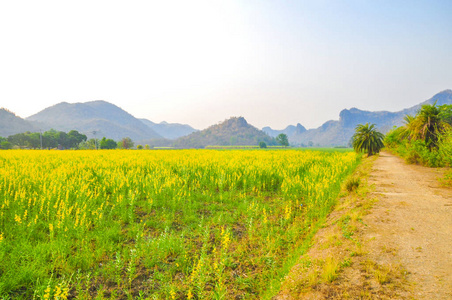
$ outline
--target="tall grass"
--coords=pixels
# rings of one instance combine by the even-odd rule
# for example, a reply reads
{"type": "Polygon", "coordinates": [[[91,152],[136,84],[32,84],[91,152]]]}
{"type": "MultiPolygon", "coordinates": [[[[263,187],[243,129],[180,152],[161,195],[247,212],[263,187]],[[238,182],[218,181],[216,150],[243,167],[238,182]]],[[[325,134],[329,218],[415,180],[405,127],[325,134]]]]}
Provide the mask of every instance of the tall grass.
{"type": "Polygon", "coordinates": [[[161,150],[157,151],[0,151],[0,296],[22,299],[64,299],[71,297],[79,299],[102,298],[146,298],[189,299],[258,298],[268,295],[268,290],[276,289],[285,272],[288,258],[299,249],[316,224],[329,212],[334,203],[342,181],[357,165],[359,157],[352,152],[266,151],[161,150]]]}

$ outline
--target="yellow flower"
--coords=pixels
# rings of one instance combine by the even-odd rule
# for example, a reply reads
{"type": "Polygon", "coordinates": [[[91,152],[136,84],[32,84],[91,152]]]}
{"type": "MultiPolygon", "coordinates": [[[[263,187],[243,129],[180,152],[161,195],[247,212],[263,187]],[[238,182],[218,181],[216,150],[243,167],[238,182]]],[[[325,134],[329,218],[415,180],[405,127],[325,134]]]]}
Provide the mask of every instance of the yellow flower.
{"type": "Polygon", "coordinates": [[[21,217],[17,215],[15,215],[15,221],[20,224],[21,224],[21,217]]]}
{"type": "Polygon", "coordinates": [[[47,287],[44,292],[45,292],[44,296],[43,296],[45,300],[51,299],[50,298],[50,294],[51,290],[50,286],[47,286],[47,287]]]}
{"type": "Polygon", "coordinates": [[[171,289],[170,293],[171,297],[171,299],[175,300],[176,298],[176,291],[175,293],[174,289],[171,289]]]}
{"type": "Polygon", "coordinates": [[[56,298],[54,299],[59,299],[61,295],[61,293],[62,291],[60,286],[58,285],[56,288],[54,297],[56,298]]]}

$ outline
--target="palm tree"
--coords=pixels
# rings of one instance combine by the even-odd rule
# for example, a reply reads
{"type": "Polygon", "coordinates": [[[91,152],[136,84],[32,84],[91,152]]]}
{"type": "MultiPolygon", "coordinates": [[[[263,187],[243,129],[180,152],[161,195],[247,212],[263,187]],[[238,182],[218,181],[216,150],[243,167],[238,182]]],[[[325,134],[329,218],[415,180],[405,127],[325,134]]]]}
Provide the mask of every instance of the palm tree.
{"type": "Polygon", "coordinates": [[[447,121],[448,121],[443,114],[445,107],[441,106],[436,106],[436,102],[432,105],[427,104],[422,106],[420,110],[407,126],[410,125],[411,137],[415,139],[421,139],[425,141],[427,147],[431,150],[438,147],[438,140],[440,133],[446,131],[450,126],[447,121]]]}
{"type": "Polygon", "coordinates": [[[405,125],[401,127],[400,132],[400,138],[402,139],[406,139],[410,140],[415,138],[415,137],[416,117],[411,115],[405,115],[403,119],[403,121],[405,125]]]}
{"type": "Polygon", "coordinates": [[[384,135],[375,129],[375,124],[366,123],[365,125],[361,124],[357,125],[355,129],[355,133],[352,138],[352,145],[356,152],[367,152],[368,156],[375,154],[380,152],[380,151],[384,146],[383,141],[384,135]]]}

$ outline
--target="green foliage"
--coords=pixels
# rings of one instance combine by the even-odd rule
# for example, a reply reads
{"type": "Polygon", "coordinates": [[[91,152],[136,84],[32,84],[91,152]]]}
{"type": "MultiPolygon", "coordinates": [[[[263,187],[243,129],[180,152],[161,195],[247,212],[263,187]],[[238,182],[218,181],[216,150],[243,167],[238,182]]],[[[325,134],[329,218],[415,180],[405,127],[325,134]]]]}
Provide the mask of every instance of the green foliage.
{"type": "Polygon", "coordinates": [[[118,144],[112,139],[108,139],[104,137],[103,137],[101,141],[100,142],[100,149],[116,149],[118,144]]]}
{"type": "Polygon", "coordinates": [[[6,138],[0,137],[0,149],[6,150],[11,149],[12,149],[12,145],[6,138]]]}
{"type": "Polygon", "coordinates": [[[142,150],[143,148],[143,146],[141,145],[137,145],[137,150],[142,150]]]}
{"type": "Polygon", "coordinates": [[[11,146],[16,146],[17,148],[34,149],[41,149],[41,140],[42,142],[42,148],[46,149],[53,148],[70,149],[74,149],[78,148],[79,144],[83,142],[87,139],[86,135],[82,134],[75,130],[71,130],[68,134],[62,131],[57,131],[53,129],[43,132],[42,137],[40,132],[28,132],[11,135],[7,139],[11,146]]]}
{"type": "Polygon", "coordinates": [[[259,148],[267,148],[267,144],[263,141],[259,142],[259,148]]]}
{"type": "Polygon", "coordinates": [[[451,167],[452,167],[452,130],[447,130],[449,131],[446,131],[440,136],[439,141],[439,149],[438,151],[441,156],[443,159],[445,164],[451,167]]]}
{"type": "Polygon", "coordinates": [[[134,146],[134,144],[130,137],[125,137],[127,138],[123,138],[119,143],[118,141],[118,148],[123,149],[132,149],[134,146]]]}
{"type": "Polygon", "coordinates": [[[70,130],[68,134],[69,143],[68,148],[75,148],[82,142],[87,140],[87,136],[84,134],[79,133],[77,130],[70,130]]]}
{"type": "Polygon", "coordinates": [[[437,106],[436,102],[432,105],[423,105],[419,111],[415,116],[405,116],[405,125],[394,129],[387,133],[385,139],[385,145],[390,149],[405,158],[408,163],[417,163],[432,167],[440,167],[446,165],[452,166],[452,162],[450,158],[452,153],[452,126],[452,105],[445,105],[437,106]]]}
{"type": "Polygon", "coordinates": [[[6,150],[11,149],[12,149],[12,144],[6,140],[2,141],[0,143],[0,149],[6,150]]]}
{"type": "Polygon", "coordinates": [[[390,148],[394,148],[401,144],[404,140],[403,138],[406,131],[407,130],[403,127],[394,127],[393,129],[388,132],[385,136],[384,141],[385,146],[390,148]]]}
{"type": "Polygon", "coordinates": [[[375,124],[366,123],[365,125],[361,124],[357,125],[355,129],[355,133],[352,138],[353,149],[354,148],[356,152],[367,152],[368,156],[370,156],[379,153],[384,146],[383,140],[385,136],[375,129],[375,124]]]}
{"type": "Polygon", "coordinates": [[[289,146],[289,142],[288,137],[286,134],[282,133],[280,134],[276,137],[276,141],[280,144],[285,147],[289,146]]]}
{"type": "Polygon", "coordinates": [[[436,106],[436,102],[432,105],[423,105],[415,117],[407,117],[406,120],[407,121],[406,128],[408,138],[415,140],[423,140],[429,150],[436,149],[438,148],[438,143],[439,135],[450,128],[450,117],[452,109],[450,105],[436,106]]]}
{"type": "Polygon", "coordinates": [[[98,143],[97,139],[92,138],[79,144],[79,149],[86,150],[94,150],[98,149],[98,143]]]}

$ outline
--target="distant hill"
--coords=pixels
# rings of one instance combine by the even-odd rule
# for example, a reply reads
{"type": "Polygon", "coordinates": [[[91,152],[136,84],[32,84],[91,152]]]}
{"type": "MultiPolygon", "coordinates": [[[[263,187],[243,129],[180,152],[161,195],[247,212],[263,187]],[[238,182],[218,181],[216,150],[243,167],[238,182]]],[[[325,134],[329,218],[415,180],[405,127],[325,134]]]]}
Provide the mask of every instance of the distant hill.
{"type": "Polygon", "coordinates": [[[187,136],[179,138],[174,142],[174,146],[180,148],[203,148],[209,145],[217,145],[221,146],[236,145],[258,145],[259,142],[263,141],[269,145],[275,144],[275,140],[262,131],[247,123],[247,121],[242,117],[233,117],[217,125],[211,126],[204,130],[195,132],[187,136]]]}
{"type": "Polygon", "coordinates": [[[149,120],[145,119],[138,119],[153,130],[162,137],[166,139],[176,139],[183,136],[189,135],[197,130],[186,124],[172,123],[163,122],[159,123],[155,123],[149,120]]]}
{"type": "Polygon", "coordinates": [[[306,128],[299,123],[296,126],[292,125],[287,126],[285,129],[281,130],[276,130],[269,128],[271,127],[265,127],[261,129],[270,136],[272,137],[276,137],[280,134],[282,133],[287,135],[290,136],[301,134],[306,131],[306,128]]]}
{"type": "MultiPolygon", "coordinates": [[[[367,123],[374,123],[381,132],[385,133],[395,126],[402,126],[404,115],[415,115],[422,105],[427,104],[432,104],[437,100],[437,105],[452,104],[452,90],[446,90],[435,95],[431,98],[415,106],[396,112],[383,111],[373,112],[360,110],[356,108],[345,109],[340,112],[339,121],[332,120],[325,123],[318,128],[307,130],[302,132],[292,131],[292,133],[288,133],[289,141],[292,145],[305,145],[312,144],[316,146],[347,146],[354,132],[356,125],[367,123]]],[[[264,127],[263,130],[271,134],[278,132],[268,127],[264,127]]]]}
{"type": "Polygon", "coordinates": [[[128,137],[135,141],[159,138],[163,138],[162,137],[135,117],[118,107],[105,101],[98,100],[84,103],[76,103],[72,104],[64,102],[55,105],[45,109],[37,114],[31,116],[26,120],[36,122],[42,128],[47,130],[52,128],[57,130],[66,131],[66,132],[74,129],[85,134],[89,137],[96,136],[98,138],[105,137],[117,140],[128,137]]]}
{"type": "Polygon", "coordinates": [[[31,132],[38,131],[39,128],[27,121],[17,116],[13,113],[6,109],[2,108],[0,110],[0,136],[3,137],[9,137],[7,136],[29,131],[31,132]]]}

